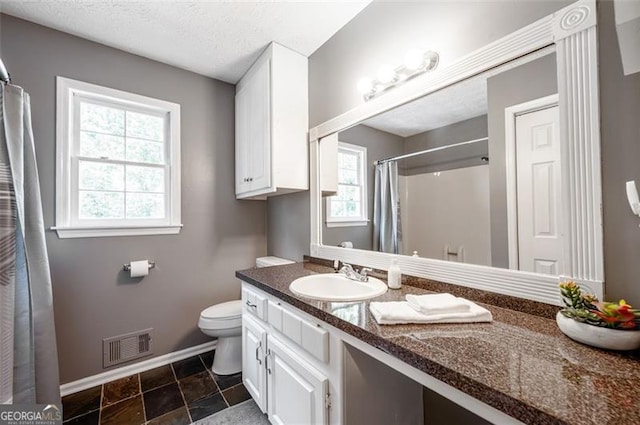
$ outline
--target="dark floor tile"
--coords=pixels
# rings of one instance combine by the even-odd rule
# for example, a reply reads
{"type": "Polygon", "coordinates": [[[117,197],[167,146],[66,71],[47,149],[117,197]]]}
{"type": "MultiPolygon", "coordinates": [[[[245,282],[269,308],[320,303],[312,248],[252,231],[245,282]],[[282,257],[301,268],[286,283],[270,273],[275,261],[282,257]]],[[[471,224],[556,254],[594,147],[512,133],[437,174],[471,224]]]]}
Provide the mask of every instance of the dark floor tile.
{"type": "Polygon", "coordinates": [[[194,422],[210,415],[226,408],[227,408],[227,405],[220,393],[215,394],[199,400],[193,403],[188,406],[191,417],[194,422]]]}
{"type": "Polygon", "coordinates": [[[140,387],[138,374],[123,378],[104,384],[102,400],[102,408],[107,406],[128,398],[140,393],[140,387]]]}
{"type": "Polygon", "coordinates": [[[226,389],[239,384],[242,383],[242,374],[240,373],[230,375],[221,375],[213,374],[214,378],[220,389],[222,391],[226,389]]]}
{"type": "Polygon", "coordinates": [[[226,390],[222,392],[223,396],[229,405],[229,407],[247,400],[251,398],[250,394],[248,392],[243,384],[239,384],[226,390]]]}
{"type": "Polygon", "coordinates": [[[215,354],[215,349],[214,351],[210,351],[206,353],[200,354],[200,357],[204,364],[207,369],[211,369],[213,362],[215,354]]]}
{"type": "Polygon", "coordinates": [[[63,407],[63,421],[74,417],[79,416],[100,408],[100,401],[102,390],[102,386],[98,386],[63,397],[62,401],[63,407]]]}
{"type": "Polygon", "coordinates": [[[158,417],[148,422],[147,425],[187,425],[191,423],[191,420],[186,407],[182,407],[173,411],[158,417]]]}
{"type": "Polygon", "coordinates": [[[184,406],[184,401],[177,383],[172,383],[143,393],[146,416],[147,420],[150,420],[184,406]]]}
{"type": "Polygon", "coordinates": [[[165,365],[160,367],[147,371],[140,373],[140,381],[143,392],[165,385],[171,383],[175,381],[175,377],[172,369],[170,365],[165,365]]]}
{"type": "Polygon", "coordinates": [[[172,363],[173,368],[175,372],[176,378],[179,380],[194,374],[199,373],[205,370],[205,368],[199,356],[195,356],[187,359],[182,360],[172,363]]]}
{"type": "Polygon", "coordinates": [[[218,387],[207,371],[204,371],[180,380],[179,384],[187,404],[189,404],[203,398],[218,392],[218,387]]]}
{"type": "Polygon", "coordinates": [[[100,410],[95,410],[95,411],[85,414],[81,416],[78,416],[63,423],[66,425],[99,425],[100,410]]]}
{"type": "Polygon", "coordinates": [[[145,421],[143,406],[142,397],[140,395],[124,400],[102,409],[101,416],[100,425],[136,425],[143,424],[145,421]]]}

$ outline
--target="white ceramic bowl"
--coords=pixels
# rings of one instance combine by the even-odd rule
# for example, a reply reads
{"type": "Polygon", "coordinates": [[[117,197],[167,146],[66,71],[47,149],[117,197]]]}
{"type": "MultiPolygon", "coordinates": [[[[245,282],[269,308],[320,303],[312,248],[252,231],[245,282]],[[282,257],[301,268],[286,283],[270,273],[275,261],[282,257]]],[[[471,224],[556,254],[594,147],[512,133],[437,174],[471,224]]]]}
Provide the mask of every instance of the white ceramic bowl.
{"type": "Polygon", "coordinates": [[[640,349],[640,330],[619,330],[589,325],[564,316],[561,312],[558,312],[556,318],[557,323],[561,331],[570,338],[581,343],[600,348],[612,350],[618,350],[622,351],[640,349]]]}

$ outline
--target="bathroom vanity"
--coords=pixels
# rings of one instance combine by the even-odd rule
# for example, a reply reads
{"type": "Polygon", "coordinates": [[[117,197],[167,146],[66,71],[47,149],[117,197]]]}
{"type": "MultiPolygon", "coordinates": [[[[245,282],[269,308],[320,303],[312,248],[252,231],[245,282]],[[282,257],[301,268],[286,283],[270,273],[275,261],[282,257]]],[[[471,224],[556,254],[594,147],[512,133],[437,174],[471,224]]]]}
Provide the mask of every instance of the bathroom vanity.
{"type": "MultiPolygon", "coordinates": [[[[402,300],[407,293],[450,292],[478,302],[492,312],[495,322],[488,324],[423,325],[378,325],[369,312],[368,301],[341,303],[307,300],[289,291],[289,284],[298,277],[318,273],[331,273],[333,268],[310,262],[289,265],[240,271],[236,275],[243,283],[243,352],[245,385],[273,423],[348,424],[358,423],[379,424],[421,424],[431,417],[429,402],[423,403],[423,392],[434,392],[467,410],[474,423],[593,424],[640,421],[640,389],[635,385],[640,379],[640,352],[617,353],[598,350],[576,343],[561,334],[553,318],[557,309],[553,306],[423,279],[405,277],[402,290],[391,290],[374,301],[402,300]]],[[[434,407],[433,416],[440,416],[434,407]]]]}

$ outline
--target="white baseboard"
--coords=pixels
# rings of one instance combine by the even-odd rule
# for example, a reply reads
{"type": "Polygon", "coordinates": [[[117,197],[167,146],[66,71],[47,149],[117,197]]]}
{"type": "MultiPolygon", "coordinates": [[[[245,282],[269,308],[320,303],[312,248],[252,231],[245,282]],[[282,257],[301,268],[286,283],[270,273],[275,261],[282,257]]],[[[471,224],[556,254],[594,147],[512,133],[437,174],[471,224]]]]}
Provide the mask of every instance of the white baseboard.
{"type": "Polygon", "coordinates": [[[66,396],[99,385],[137,373],[142,372],[177,361],[185,359],[215,349],[217,341],[213,341],[170,353],[132,364],[124,366],[64,384],[60,386],[61,396],[66,396]]]}

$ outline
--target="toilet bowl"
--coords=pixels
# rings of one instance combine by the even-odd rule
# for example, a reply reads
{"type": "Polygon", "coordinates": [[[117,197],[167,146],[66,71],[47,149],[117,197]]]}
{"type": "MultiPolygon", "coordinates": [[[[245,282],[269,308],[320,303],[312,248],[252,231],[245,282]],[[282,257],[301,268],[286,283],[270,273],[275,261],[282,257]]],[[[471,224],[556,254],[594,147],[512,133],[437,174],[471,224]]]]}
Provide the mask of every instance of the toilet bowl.
{"type": "Polygon", "coordinates": [[[204,334],[217,338],[214,360],[211,369],[216,375],[231,375],[242,371],[242,344],[241,339],[242,327],[242,307],[241,300],[235,300],[214,305],[203,310],[200,315],[198,326],[204,334]]]}
{"type": "MultiPolygon", "coordinates": [[[[214,359],[211,369],[216,375],[228,375],[237,373],[242,371],[242,305],[241,300],[235,300],[214,305],[203,310],[200,315],[198,326],[204,334],[217,338],[214,359]]],[[[256,258],[256,267],[265,267],[293,263],[295,262],[277,257],[271,256],[256,258]]]]}

